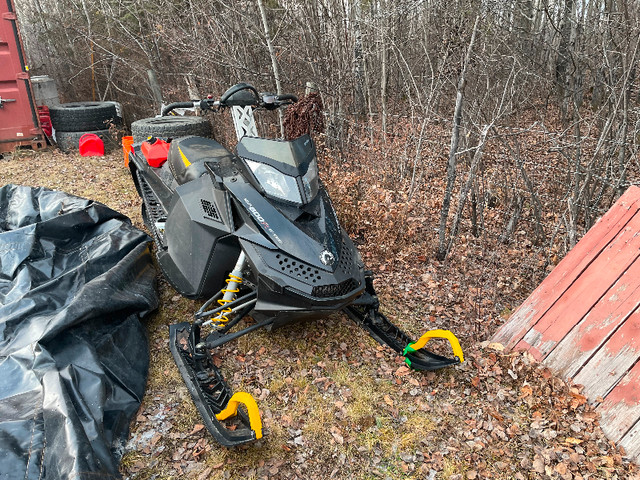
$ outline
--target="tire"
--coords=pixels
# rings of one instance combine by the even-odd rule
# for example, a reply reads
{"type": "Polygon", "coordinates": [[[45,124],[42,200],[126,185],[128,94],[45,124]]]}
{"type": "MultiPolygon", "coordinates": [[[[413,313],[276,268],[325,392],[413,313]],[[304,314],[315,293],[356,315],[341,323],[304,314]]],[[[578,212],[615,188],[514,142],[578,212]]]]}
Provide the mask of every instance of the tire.
{"type": "Polygon", "coordinates": [[[79,139],[86,133],[90,133],[98,135],[103,141],[105,148],[105,153],[111,151],[119,146],[116,136],[113,132],[107,129],[108,130],[99,130],[79,132],[72,132],[56,131],[56,141],[58,146],[63,152],[67,153],[79,150],[79,139]]]}
{"type": "Polygon", "coordinates": [[[116,107],[113,102],[74,102],[58,105],[60,106],[50,107],[50,115],[53,127],[58,131],[67,132],[84,132],[107,129],[110,123],[116,123],[117,115],[116,107]]]}
{"type": "Polygon", "coordinates": [[[208,119],[203,117],[189,116],[168,116],[164,117],[147,118],[135,121],[131,125],[131,129],[133,137],[135,143],[141,142],[152,136],[163,138],[173,138],[192,135],[207,137],[211,137],[211,125],[208,119]]]}

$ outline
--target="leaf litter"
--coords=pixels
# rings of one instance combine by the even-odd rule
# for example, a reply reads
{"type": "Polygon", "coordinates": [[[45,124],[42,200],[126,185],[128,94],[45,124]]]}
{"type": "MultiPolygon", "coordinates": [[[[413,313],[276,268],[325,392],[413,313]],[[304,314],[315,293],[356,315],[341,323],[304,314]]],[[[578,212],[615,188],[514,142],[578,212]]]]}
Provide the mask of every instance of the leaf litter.
{"type": "MultiPolygon", "coordinates": [[[[256,333],[220,348],[215,357],[234,391],[245,390],[257,397],[268,436],[254,445],[229,450],[216,444],[207,432],[174,365],[168,347],[168,324],[189,319],[199,304],[179,297],[159,275],[160,309],[144,320],[149,334],[151,363],[147,390],[140,409],[131,424],[131,434],[120,468],[125,479],[294,479],[298,478],[415,479],[638,479],[638,467],[626,459],[623,451],[607,440],[599,426],[598,416],[577,385],[566,384],[525,353],[506,353],[501,345],[481,341],[509,316],[503,312],[513,310],[535,286],[545,272],[530,276],[520,267],[523,251],[510,247],[489,255],[473,239],[463,242],[455,259],[446,264],[431,263],[432,242],[369,247],[359,236],[376,229],[375,220],[355,225],[347,213],[347,228],[361,245],[365,262],[377,268],[377,285],[385,311],[415,335],[426,328],[451,328],[461,339],[467,360],[461,367],[426,373],[412,372],[395,353],[379,345],[340,314],[315,322],[296,325],[286,330],[256,333]]],[[[7,183],[49,187],[97,200],[129,216],[135,225],[143,229],[139,202],[120,153],[94,159],[51,151],[15,153],[0,160],[0,181],[7,183]]],[[[328,184],[339,212],[344,215],[350,201],[344,183],[361,181],[357,174],[348,175],[327,161],[328,184]]],[[[412,210],[412,229],[431,220],[429,212],[412,210]]],[[[383,204],[393,197],[380,188],[383,204]]],[[[391,207],[385,221],[394,221],[391,207]]]]}

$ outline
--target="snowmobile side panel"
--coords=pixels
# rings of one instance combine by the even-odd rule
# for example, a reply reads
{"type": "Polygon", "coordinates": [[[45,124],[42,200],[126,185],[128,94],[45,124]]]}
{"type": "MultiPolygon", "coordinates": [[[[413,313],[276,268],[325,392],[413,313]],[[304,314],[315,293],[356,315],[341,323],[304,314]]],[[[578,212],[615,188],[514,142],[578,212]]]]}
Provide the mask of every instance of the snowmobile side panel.
{"type": "Polygon", "coordinates": [[[210,175],[205,175],[190,182],[177,187],[176,192],[184,206],[191,220],[227,233],[231,233],[233,229],[233,221],[228,202],[228,193],[216,187],[210,175]]]}
{"type": "Polygon", "coordinates": [[[187,283],[180,292],[191,298],[209,296],[219,289],[227,272],[232,268],[239,253],[239,246],[234,237],[230,235],[232,220],[226,192],[215,189],[211,177],[206,175],[178,187],[165,226],[164,233],[168,256],[187,283]]]}

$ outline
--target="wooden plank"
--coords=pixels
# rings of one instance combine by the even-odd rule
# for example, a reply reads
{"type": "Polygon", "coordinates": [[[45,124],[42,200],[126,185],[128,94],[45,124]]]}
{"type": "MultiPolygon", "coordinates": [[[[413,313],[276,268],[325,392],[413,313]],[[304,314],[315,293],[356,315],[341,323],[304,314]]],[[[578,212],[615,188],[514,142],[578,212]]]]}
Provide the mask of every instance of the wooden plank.
{"type": "Polygon", "coordinates": [[[640,238],[637,234],[640,230],[640,215],[635,215],[606,247],[590,264],[586,271],[577,278],[558,299],[554,304],[525,335],[515,348],[528,351],[538,360],[544,359],[556,345],[594,306],[607,291],[640,255],[640,238]]]}
{"type": "Polygon", "coordinates": [[[616,236],[621,229],[634,217],[640,208],[640,187],[631,186],[606,214],[602,216],[577,244],[553,270],[524,303],[516,310],[510,318],[495,334],[492,341],[502,343],[508,348],[513,348],[520,342],[525,335],[553,305],[560,296],[616,236]]]}
{"type": "MultiPolygon", "coordinates": [[[[584,392],[590,398],[605,397],[636,363],[640,357],[640,311],[634,311],[622,325],[606,342],[575,376],[574,383],[585,385],[584,392]]],[[[640,384],[636,384],[636,388],[640,389],[640,384]]],[[[636,296],[636,302],[640,299],[636,296]]]]}
{"type": "Polygon", "coordinates": [[[631,430],[637,422],[640,417],[640,386],[640,363],[637,363],[620,381],[607,395],[604,400],[595,410],[601,415],[601,427],[605,434],[613,441],[618,442],[626,435],[631,433],[631,430]]]}
{"type": "Polygon", "coordinates": [[[635,461],[636,463],[640,463],[640,421],[636,421],[634,425],[622,438],[619,443],[625,450],[628,457],[635,461]]]}
{"type": "MultiPolygon", "coordinates": [[[[556,347],[547,357],[545,364],[554,370],[558,374],[565,378],[573,378],[589,360],[607,341],[616,330],[637,308],[640,303],[640,261],[633,264],[583,319],[560,341],[556,347]]],[[[606,357],[615,356],[616,352],[606,349],[606,357]]],[[[593,370],[597,364],[585,366],[586,371],[593,370]]],[[[582,383],[574,378],[575,383],[582,383]]]]}

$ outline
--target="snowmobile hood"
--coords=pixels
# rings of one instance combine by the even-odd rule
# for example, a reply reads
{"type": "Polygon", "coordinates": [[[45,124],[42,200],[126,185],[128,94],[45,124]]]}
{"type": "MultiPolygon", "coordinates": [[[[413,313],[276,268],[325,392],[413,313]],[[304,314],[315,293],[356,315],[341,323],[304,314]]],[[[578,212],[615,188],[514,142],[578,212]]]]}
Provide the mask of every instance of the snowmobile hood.
{"type": "Polygon", "coordinates": [[[267,238],[271,241],[274,249],[278,249],[309,264],[327,271],[334,271],[338,264],[342,245],[342,233],[332,206],[325,191],[321,189],[315,200],[310,204],[300,208],[281,204],[277,206],[255,189],[251,184],[240,177],[235,180],[225,180],[225,185],[238,202],[251,216],[267,238]]]}

